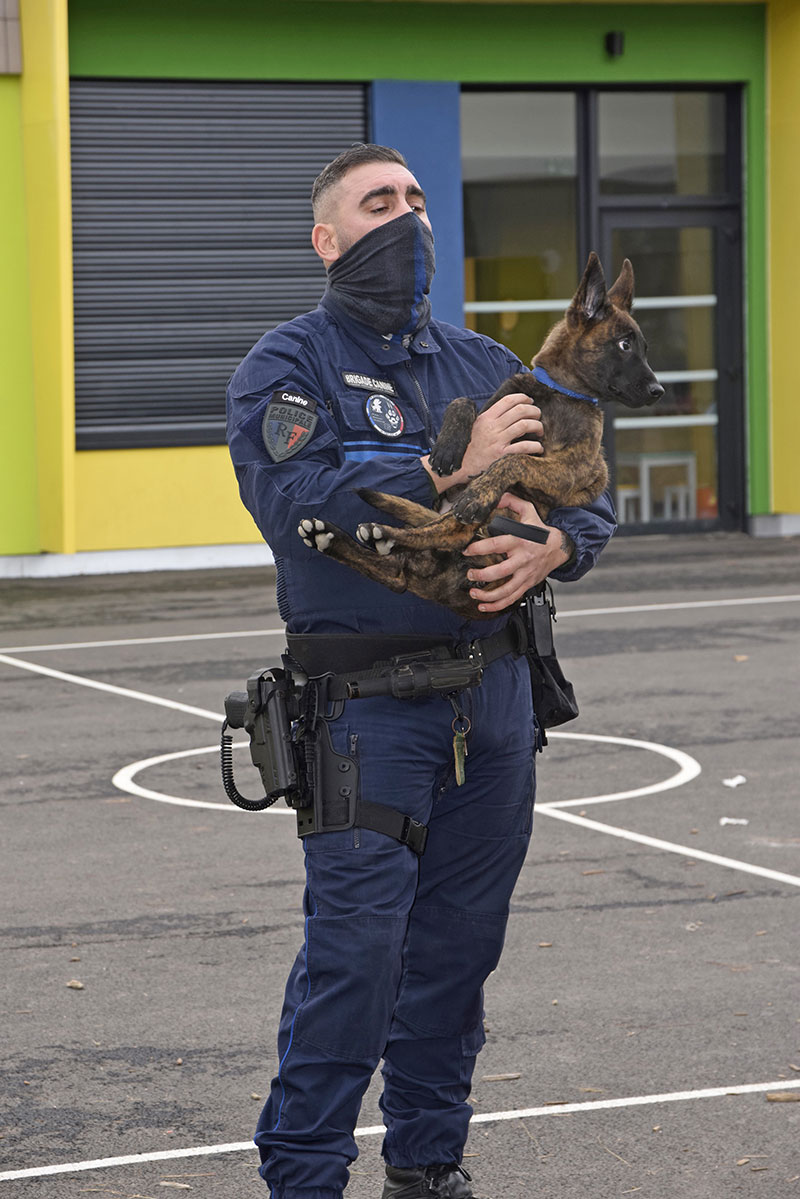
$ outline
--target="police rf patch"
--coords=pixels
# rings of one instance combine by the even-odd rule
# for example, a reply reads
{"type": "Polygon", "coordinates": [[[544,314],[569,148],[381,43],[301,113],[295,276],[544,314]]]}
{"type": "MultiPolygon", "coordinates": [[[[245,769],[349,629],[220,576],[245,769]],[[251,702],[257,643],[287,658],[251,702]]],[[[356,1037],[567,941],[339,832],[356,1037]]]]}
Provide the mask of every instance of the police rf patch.
{"type": "Polygon", "coordinates": [[[393,400],[384,395],[374,394],[369,397],[366,402],[366,414],[370,423],[375,430],[384,436],[392,438],[400,436],[404,428],[404,418],[399,408],[393,400]]]}
{"type": "Polygon", "coordinates": [[[262,424],[262,435],[265,448],[274,462],[278,463],[289,459],[303,448],[310,439],[317,424],[316,401],[299,393],[284,390],[274,392],[267,405],[262,424]]]}

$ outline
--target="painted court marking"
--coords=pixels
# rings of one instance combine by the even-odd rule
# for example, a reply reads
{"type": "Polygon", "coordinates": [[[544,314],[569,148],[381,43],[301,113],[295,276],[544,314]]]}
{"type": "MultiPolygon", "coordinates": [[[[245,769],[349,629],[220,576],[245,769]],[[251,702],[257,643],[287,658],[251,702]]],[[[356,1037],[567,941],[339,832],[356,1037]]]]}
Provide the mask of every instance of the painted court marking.
{"type": "MultiPolygon", "coordinates": [[[[285,636],[285,626],[274,628],[228,632],[219,632],[76,642],[0,647],[0,654],[7,654],[146,645],[272,636],[285,636]]],[[[703,600],[579,609],[559,612],[559,620],[577,617],[620,614],[744,606],[767,603],[788,603],[800,601],[800,594],[740,597],[715,600],[703,600]]]]}
{"type": "MultiPolygon", "coordinates": [[[[700,764],[686,753],[661,744],[627,738],[573,733],[550,733],[549,737],[607,743],[652,751],[679,763],[680,770],[663,781],[627,791],[583,799],[559,801],[550,806],[584,805],[635,797],[656,793],[683,785],[701,773],[700,764]]],[[[229,803],[216,803],[175,796],[143,787],[134,780],[141,771],[172,760],[219,751],[218,745],[163,754],[133,763],[120,769],[111,780],[118,789],[140,797],[166,803],[231,811],[242,811],[229,803]]],[[[283,806],[276,806],[265,810],[277,814],[293,814],[291,810],[283,806]]],[[[246,747],[246,742],[237,743],[238,748],[246,747]]]]}
{"type": "MultiPolygon", "coordinates": [[[[774,1090],[784,1091],[800,1087],[800,1081],[780,1080],[776,1082],[739,1085],[605,1100],[557,1104],[518,1110],[483,1113],[472,1117],[471,1124],[500,1122],[556,1115],[585,1113],[593,1111],[761,1093],[774,1090]]],[[[245,1141],[112,1157],[0,1172],[0,1181],[37,1177],[128,1165],[254,1150],[253,1141],[245,1141]]],[[[361,1138],[385,1134],[384,1125],[356,1128],[355,1135],[361,1138]]]]}
{"type": "MultiPolygon", "coordinates": [[[[613,744],[655,752],[675,762],[679,770],[660,782],[626,791],[537,805],[537,811],[552,818],[695,860],[702,860],[798,887],[800,878],[594,821],[563,809],[638,797],[680,787],[700,775],[700,763],[682,751],[657,743],[600,735],[554,732],[549,737],[613,744]]],[[[79,649],[284,635],[284,628],[270,630],[186,635],[13,647],[11,655],[0,651],[0,663],[72,684],[162,707],[221,723],[221,714],[168,699],[41,666],[12,656],[16,653],[79,649]]],[[[576,1103],[555,1104],[519,1110],[484,1113],[474,1116],[471,1123],[487,1123],[617,1108],[797,1089],[800,1081],[781,1081],[576,1103]]],[[[0,1172],[0,1182],[119,1166],[253,1150],[252,1141],[150,1152],[0,1172]]],[[[145,798],[187,806],[234,811],[233,805],[200,801],[151,791],[133,780],[144,769],[185,757],[218,751],[217,745],[151,757],[120,769],[111,781],[120,789],[145,798]]],[[[799,601],[800,595],[789,595],[588,609],[562,613],[561,618],[799,601]]],[[[385,1134],[383,1125],[356,1129],[359,1138],[385,1134]]],[[[291,816],[292,812],[283,806],[270,810],[291,816]]],[[[247,743],[240,743],[234,748],[245,748],[247,743]]]]}

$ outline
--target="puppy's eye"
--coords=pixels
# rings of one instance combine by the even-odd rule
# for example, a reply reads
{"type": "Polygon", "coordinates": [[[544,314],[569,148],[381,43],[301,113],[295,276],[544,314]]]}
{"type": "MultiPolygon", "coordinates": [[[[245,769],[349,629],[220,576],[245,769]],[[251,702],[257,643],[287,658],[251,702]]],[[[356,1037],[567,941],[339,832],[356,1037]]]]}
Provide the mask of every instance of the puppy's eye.
{"type": "Polygon", "coordinates": [[[632,345],[632,341],[628,338],[622,338],[617,341],[617,345],[620,350],[626,353],[631,351],[632,345]]]}

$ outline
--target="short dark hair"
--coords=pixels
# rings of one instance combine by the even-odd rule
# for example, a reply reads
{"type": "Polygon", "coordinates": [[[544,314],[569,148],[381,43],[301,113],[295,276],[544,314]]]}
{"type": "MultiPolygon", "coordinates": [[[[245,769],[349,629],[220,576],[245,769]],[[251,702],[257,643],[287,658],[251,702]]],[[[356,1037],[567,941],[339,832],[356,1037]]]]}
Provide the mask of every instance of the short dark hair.
{"type": "Polygon", "coordinates": [[[352,145],[325,166],[315,180],[312,188],[311,199],[315,219],[318,218],[321,200],[325,193],[339,182],[354,167],[374,162],[396,163],[408,169],[408,163],[402,154],[394,148],[370,143],[357,143],[352,145]]]}

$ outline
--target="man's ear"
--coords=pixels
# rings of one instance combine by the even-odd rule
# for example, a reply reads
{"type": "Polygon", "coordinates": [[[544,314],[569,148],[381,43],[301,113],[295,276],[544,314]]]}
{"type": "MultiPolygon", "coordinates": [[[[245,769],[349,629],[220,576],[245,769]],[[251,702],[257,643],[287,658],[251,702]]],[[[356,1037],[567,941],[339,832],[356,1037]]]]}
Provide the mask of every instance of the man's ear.
{"type": "Polygon", "coordinates": [[[593,250],[589,255],[582,279],[567,312],[567,319],[569,324],[585,324],[593,321],[604,314],[608,306],[605,278],[601,264],[596,254],[593,250]]]}
{"type": "Polygon", "coordinates": [[[634,296],[634,274],[631,262],[626,258],[623,262],[619,276],[608,292],[608,299],[616,306],[630,312],[632,307],[634,296]]]}
{"type": "Polygon", "coordinates": [[[325,264],[326,268],[340,257],[340,252],[334,225],[323,223],[314,224],[311,235],[312,247],[325,264]]]}

